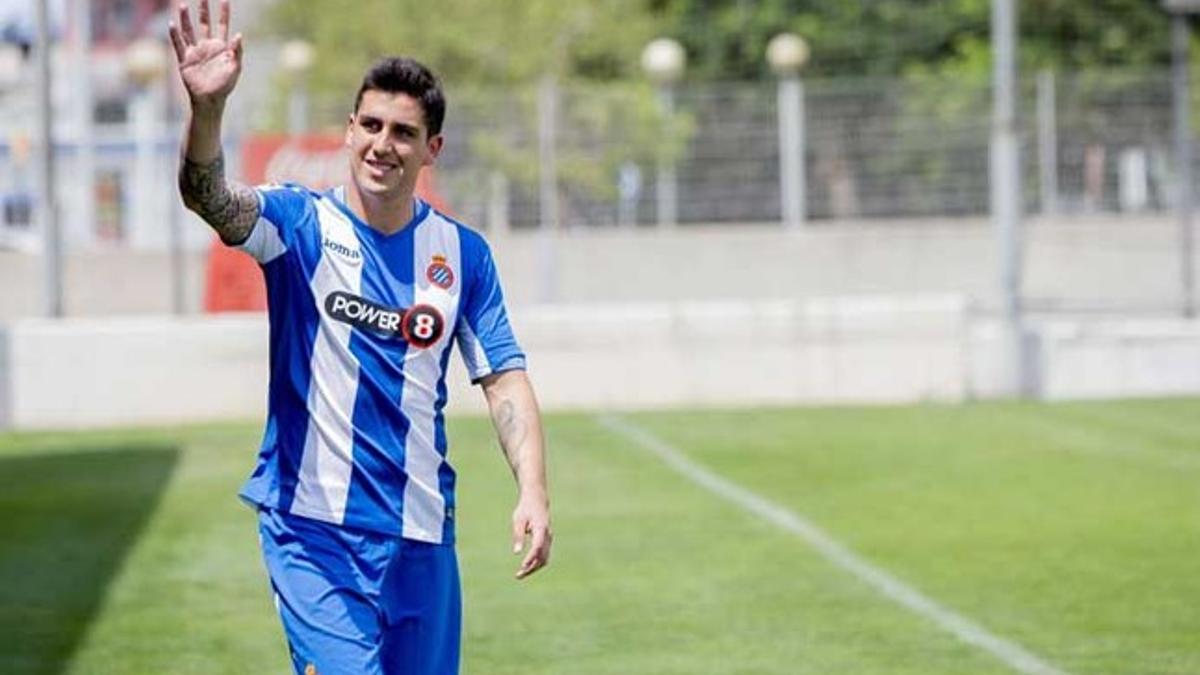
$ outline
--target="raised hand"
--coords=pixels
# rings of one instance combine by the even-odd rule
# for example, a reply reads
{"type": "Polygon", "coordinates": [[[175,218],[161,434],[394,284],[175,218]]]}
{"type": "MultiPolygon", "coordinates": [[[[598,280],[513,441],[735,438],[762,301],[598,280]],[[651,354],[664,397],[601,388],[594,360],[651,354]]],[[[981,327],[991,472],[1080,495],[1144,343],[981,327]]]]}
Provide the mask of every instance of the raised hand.
{"type": "Polygon", "coordinates": [[[177,21],[170,22],[169,33],[176,56],[181,78],[193,105],[221,104],[234,88],[241,71],[242,47],[242,37],[240,33],[229,39],[230,0],[219,0],[219,17],[215,32],[212,25],[208,0],[199,0],[199,31],[194,30],[189,13],[189,0],[181,0],[178,6],[177,21]]]}

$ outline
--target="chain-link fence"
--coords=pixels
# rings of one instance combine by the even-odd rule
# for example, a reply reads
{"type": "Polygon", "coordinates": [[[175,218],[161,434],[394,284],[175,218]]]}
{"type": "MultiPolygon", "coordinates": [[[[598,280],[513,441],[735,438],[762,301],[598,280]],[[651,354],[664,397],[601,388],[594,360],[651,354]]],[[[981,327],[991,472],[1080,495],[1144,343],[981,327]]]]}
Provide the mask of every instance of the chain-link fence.
{"type": "MultiPolygon", "coordinates": [[[[446,149],[439,163],[441,191],[458,213],[481,226],[499,220],[518,228],[547,223],[569,227],[657,223],[668,213],[681,223],[776,222],[782,220],[781,125],[777,85],[771,81],[754,83],[684,84],[667,93],[644,85],[535,86],[492,90],[450,89],[446,149]]],[[[818,222],[865,218],[986,215],[989,202],[990,87],[986,81],[911,78],[805,81],[801,110],[804,218],[818,222]]],[[[1173,162],[1170,77],[1166,71],[1028,75],[1023,82],[1020,113],[1024,204],[1030,213],[1151,212],[1172,207],[1173,162]]],[[[28,130],[8,127],[0,143],[0,187],[8,226],[27,221],[32,183],[28,130]]],[[[337,128],[344,123],[349,97],[340,97],[330,105],[313,104],[311,128],[337,128]]],[[[136,168],[126,155],[123,181],[121,157],[98,148],[97,161],[105,167],[104,181],[130,186],[136,168]]],[[[157,145],[165,166],[172,163],[178,120],[167,120],[157,145]]],[[[79,172],[66,172],[60,194],[96,193],[85,189],[79,172]]],[[[122,226],[106,222],[81,231],[102,228],[105,241],[122,226]]],[[[107,125],[103,136],[119,146],[120,125],[107,125]]],[[[14,111],[26,103],[10,93],[0,101],[14,111]]],[[[126,143],[133,144],[137,132],[129,125],[126,143]]],[[[66,138],[68,155],[79,150],[66,138]]]]}
{"type": "MultiPolygon", "coordinates": [[[[675,212],[680,223],[768,222],[781,220],[781,125],[776,83],[687,84],[667,93],[637,86],[557,87],[548,98],[544,90],[451,91],[447,150],[440,162],[442,185],[452,203],[480,223],[503,214],[516,228],[548,222],[571,226],[657,223],[663,208],[661,181],[674,179],[675,212]],[[547,194],[547,171],[556,190],[547,194]]],[[[851,79],[803,83],[804,217],[813,221],[866,218],[986,215],[989,203],[990,87],[986,81],[851,79]]],[[[1029,213],[1135,212],[1170,208],[1172,176],[1170,81],[1168,72],[1107,73],[1058,75],[1046,73],[1026,78],[1022,87],[1021,129],[1024,202],[1029,213]]]]}

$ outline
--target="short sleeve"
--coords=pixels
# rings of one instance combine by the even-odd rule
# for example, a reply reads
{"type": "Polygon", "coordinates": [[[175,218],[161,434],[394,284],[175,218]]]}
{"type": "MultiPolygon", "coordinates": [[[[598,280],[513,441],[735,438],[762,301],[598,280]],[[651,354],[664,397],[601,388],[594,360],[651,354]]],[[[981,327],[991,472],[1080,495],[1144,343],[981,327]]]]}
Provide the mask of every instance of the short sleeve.
{"type": "Polygon", "coordinates": [[[255,187],[254,191],[259,203],[259,217],[247,239],[236,247],[250,255],[261,264],[266,264],[288,250],[293,243],[295,227],[301,220],[310,202],[307,191],[297,186],[287,185],[267,185],[255,187]]]}
{"type": "Polygon", "coordinates": [[[460,307],[461,314],[455,334],[472,383],[490,374],[527,367],[525,357],[514,336],[505,305],[499,277],[489,247],[478,234],[471,232],[462,238],[463,259],[470,264],[469,275],[464,284],[460,307]]]}

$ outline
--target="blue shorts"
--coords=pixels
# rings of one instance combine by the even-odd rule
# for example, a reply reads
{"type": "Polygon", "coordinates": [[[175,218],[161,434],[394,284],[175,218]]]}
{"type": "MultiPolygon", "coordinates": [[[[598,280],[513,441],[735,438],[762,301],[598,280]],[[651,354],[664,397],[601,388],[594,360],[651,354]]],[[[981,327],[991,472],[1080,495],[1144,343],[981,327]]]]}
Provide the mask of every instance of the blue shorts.
{"type": "Polygon", "coordinates": [[[269,509],[259,509],[259,529],[264,558],[287,639],[295,672],[302,675],[453,675],[458,672],[461,625],[461,594],[454,546],[430,544],[357,529],[342,527],[269,509]]]}

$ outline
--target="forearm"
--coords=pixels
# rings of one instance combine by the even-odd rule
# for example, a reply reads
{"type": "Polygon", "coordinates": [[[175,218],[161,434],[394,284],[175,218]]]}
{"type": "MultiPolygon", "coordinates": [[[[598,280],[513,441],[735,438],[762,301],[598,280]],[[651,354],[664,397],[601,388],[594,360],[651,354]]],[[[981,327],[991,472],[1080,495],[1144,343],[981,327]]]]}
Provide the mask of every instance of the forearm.
{"type": "Polygon", "coordinates": [[[520,371],[501,373],[496,384],[485,389],[491,415],[503,453],[512,471],[522,498],[534,499],[542,503],[548,502],[544,440],[539,409],[532,389],[524,372],[520,371]]]}
{"type": "Polygon", "coordinates": [[[220,131],[224,103],[209,107],[193,105],[181,157],[179,172],[179,185],[184,204],[208,223],[226,244],[239,244],[246,240],[259,216],[258,200],[251,188],[226,180],[220,138],[220,131]]]}

